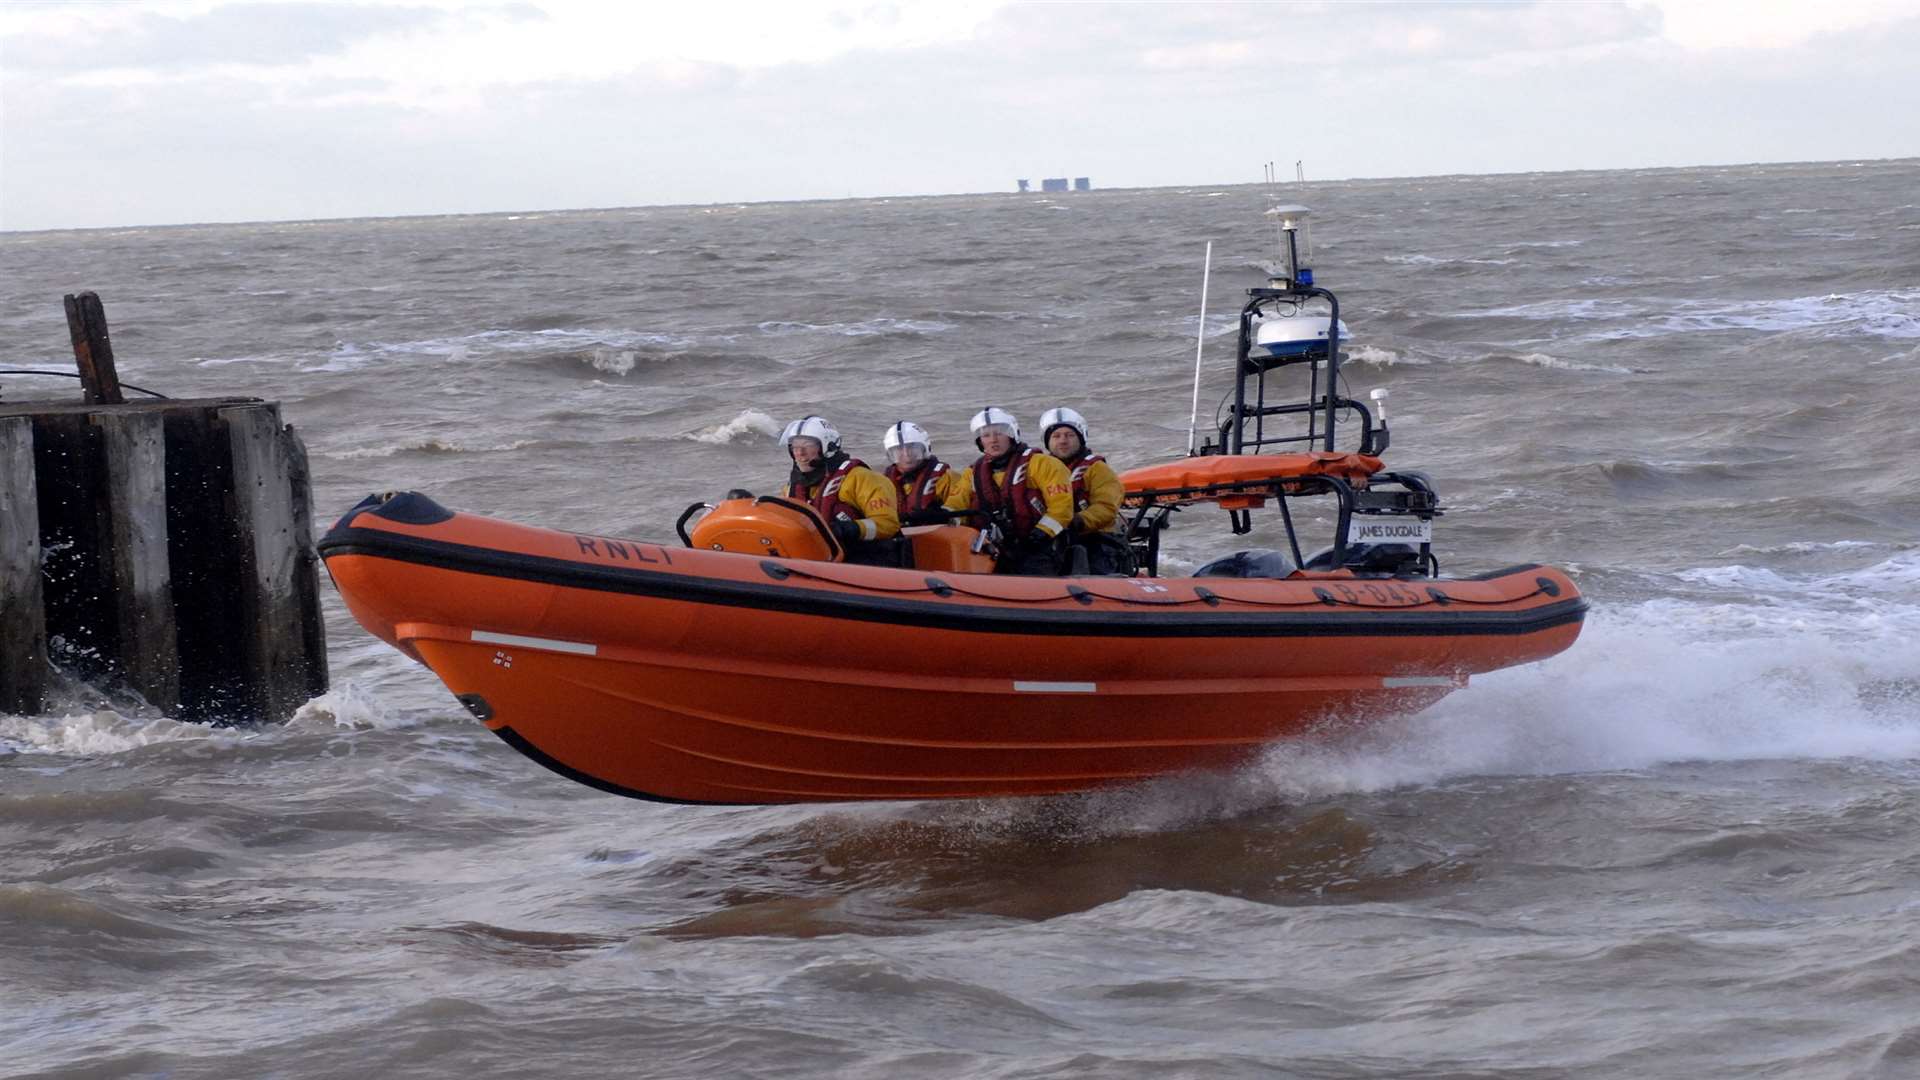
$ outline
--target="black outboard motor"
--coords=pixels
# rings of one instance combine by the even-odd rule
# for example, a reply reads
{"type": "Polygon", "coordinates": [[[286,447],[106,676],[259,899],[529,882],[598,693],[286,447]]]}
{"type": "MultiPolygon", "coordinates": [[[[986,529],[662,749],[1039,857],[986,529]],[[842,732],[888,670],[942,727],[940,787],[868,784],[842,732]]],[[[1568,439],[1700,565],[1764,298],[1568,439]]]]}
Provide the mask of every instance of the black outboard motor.
{"type": "Polygon", "coordinates": [[[1234,552],[1211,561],[1194,571],[1193,577],[1248,578],[1285,578],[1296,569],[1287,553],[1271,549],[1250,549],[1234,552]]]}
{"type": "MultiPolygon", "coordinates": [[[[1346,546],[1343,566],[1360,576],[1422,576],[1426,570],[1419,548],[1405,544],[1377,544],[1351,543],[1346,546]]],[[[1338,568],[1334,562],[1334,548],[1328,547],[1307,559],[1304,569],[1324,571],[1338,568]]]]}

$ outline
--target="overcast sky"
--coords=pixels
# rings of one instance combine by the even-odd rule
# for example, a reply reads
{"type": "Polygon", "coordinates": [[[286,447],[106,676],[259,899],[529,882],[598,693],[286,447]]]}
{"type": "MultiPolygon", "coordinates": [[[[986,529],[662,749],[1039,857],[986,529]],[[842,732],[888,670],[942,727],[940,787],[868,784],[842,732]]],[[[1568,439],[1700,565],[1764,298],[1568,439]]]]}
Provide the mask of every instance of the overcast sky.
{"type": "Polygon", "coordinates": [[[661,5],[537,0],[506,4],[281,2],[0,3],[0,230],[1011,190],[1016,177],[1090,176],[1098,187],[1258,182],[1265,161],[1303,159],[1310,179],[1920,156],[1920,0],[1423,3],[822,3],[675,0],[661,5]]]}

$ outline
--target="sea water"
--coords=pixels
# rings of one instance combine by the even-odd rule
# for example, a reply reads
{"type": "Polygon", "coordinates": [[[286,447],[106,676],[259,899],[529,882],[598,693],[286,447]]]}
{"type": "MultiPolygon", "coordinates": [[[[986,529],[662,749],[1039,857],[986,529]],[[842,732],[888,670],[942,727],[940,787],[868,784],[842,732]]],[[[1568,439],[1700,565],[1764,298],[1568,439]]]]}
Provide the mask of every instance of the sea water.
{"type": "MultiPolygon", "coordinates": [[[[1831,1077],[1920,1075],[1920,439],[1920,161],[1295,183],[1274,193],[1315,209],[1315,268],[1351,328],[1346,392],[1390,389],[1391,465],[1430,473],[1446,505],[1435,543],[1450,574],[1539,560],[1568,568],[1594,605],[1580,642],[1549,662],[1485,676],[1425,713],[1274,750],[1246,770],[1060,798],[788,808],[688,808],[629,801],[574,785],[519,756],[470,719],[432,675],[362,632],[326,589],[333,688],[283,727],[212,729],[170,720],[115,689],[61,683],[46,714],[0,718],[0,1074],[75,1076],[234,1076],[1831,1077]]],[[[1201,428],[1227,392],[1237,307],[1276,257],[1261,186],[1187,188],[0,234],[0,367],[71,369],[59,296],[88,287],[104,297],[124,380],[171,395],[277,398],[310,447],[319,516],[330,520],[370,491],[417,488],[454,507],[577,531],[667,539],[679,510],[737,485],[772,491],[787,470],[774,436],[789,417],[821,412],[872,462],[892,420],[923,423],[948,461],[971,461],[967,417],[997,403],[1029,423],[1054,404],[1086,413],[1094,446],[1125,469],[1185,452],[1195,335],[1205,340],[1201,428]],[[1204,325],[1199,287],[1206,241],[1215,253],[1204,325]]],[[[1230,537],[1218,515],[1190,511],[1167,536],[1170,572],[1276,536],[1230,537]]],[[[72,392],[57,381],[0,376],[6,400],[72,392]]]]}

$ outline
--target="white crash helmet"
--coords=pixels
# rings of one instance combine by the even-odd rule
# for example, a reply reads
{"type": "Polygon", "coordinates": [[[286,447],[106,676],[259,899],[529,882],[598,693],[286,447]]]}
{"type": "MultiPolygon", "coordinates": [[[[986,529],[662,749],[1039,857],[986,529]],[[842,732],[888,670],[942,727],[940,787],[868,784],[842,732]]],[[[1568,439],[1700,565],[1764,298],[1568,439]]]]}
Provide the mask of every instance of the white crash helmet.
{"type": "Polygon", "coordinates": [[[1061,426],[1070,427],[1078,433],[1083,450],[1087,445],[1088,439],[1087,425],[1083,416],[1074,409],[1063,407],[1046,410],[1039,419],[1042,430],[1041,440],[1043,444],[1048,441],[1053,430],[1061,426]]]}
{"type": "Polygon", "coordinates": [[[925,430],[913,422],[901,420],[888,428],[883,441],[883,448],[888,452],[894,463],[904,468],[917,464],[930,454],[930,438],[925,430]],[[901,460],[902,455],[909,460],[901,460]]]}
{"type": "Polygon", "coordinates": [[[824,418],[817,416],[808,416],[788,424],[781,434],[779,445],[791,455],[790,444],[795,437],[807,437],[815,439],[821,444],[823,457],[831,457],[839,452],[841,439],[839,432],[824,418]]]}
{"type": "Polygon", "coordinates": [[[980,446],[980,437],[990,428],[997,428],[1017,442],[1020,438],[1020,431],[1016,417],[1006,410],[998,407],[987,407],[974,415],[970,423],[970,429],[975,438],[976,447],[980,446]]]}

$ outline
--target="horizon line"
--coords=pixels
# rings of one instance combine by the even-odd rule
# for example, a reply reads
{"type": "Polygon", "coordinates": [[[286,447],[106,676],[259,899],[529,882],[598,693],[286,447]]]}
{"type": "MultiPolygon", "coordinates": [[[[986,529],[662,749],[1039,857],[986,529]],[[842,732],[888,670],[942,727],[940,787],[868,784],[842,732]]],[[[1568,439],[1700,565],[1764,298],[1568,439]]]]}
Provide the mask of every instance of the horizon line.
{"type": "Polygon", "coordinates": [[[727,199],[704,202],[639,203],[601,206],[522,208],[328,216],[43,227],[20,229],[0,227],[0,236],[135,229],[185,229],[214,226],[321,224],[360,221],[385,221],[540,214],[600,213],[625,210],[666,210],[730,206],[741,207],[904,199],[908,200],[1003,195],[1015,197],[1065,195],[1078,197],[1106,192],[1132,192],[1206,186],[1235,187],[1262,186],[1278,188],[1385,180],[1423,180],[1465,177],[1489,177],[1633,172],[1637,173],[1765,166],[1861,165],[1920,160],[1920,156],[1777,161],[1707,162],[1679,165],[1497,171],[1481,173],[1457,172],[1340,177],[1315,180],[1273,180],[1192,182],[1133,186],[1095,187],[1086,191],[1048,192],[1011,190],[938,192],[914,194],[886,194],[793,198],[727,199]]]}

